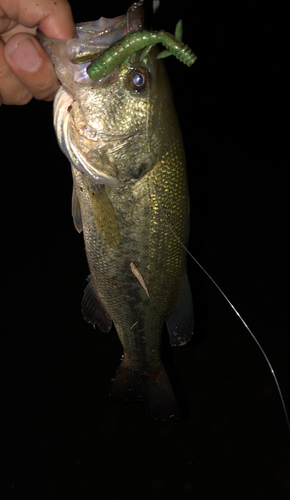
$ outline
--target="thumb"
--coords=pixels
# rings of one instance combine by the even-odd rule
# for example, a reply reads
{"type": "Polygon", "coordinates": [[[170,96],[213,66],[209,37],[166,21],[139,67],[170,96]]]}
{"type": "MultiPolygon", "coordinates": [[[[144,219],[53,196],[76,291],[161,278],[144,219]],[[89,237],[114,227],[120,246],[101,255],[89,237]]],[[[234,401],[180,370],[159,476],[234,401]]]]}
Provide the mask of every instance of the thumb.
{"type": "MultiPolygon", "coordinates": [[[[11,76],[11,80],[16,77],[22,86],[26,87],[36,99],[51,100],[59,86],[59,83],[57,78],[50,58],[33,35],[26,33],[18,33],[9,38],[4,49],[4,55],[7,63],[12,71],[11,76]]],[[[14,96],[15,103],[17,103],[17,95],[14,96]]]]}

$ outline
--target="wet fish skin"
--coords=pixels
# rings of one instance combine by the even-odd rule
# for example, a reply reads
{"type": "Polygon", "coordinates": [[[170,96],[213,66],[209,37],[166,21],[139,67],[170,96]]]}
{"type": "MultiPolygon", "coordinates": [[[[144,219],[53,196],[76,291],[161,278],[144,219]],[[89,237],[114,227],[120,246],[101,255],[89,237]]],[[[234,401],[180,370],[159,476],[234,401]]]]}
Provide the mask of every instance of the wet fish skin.
{"type": "Polygon", "coordinates": [[[169,331],[170,340],[173,345],[181,345],[190,340],[193,329],[192,299],[187,277],[185,252],[169,227],[168,223],[182,243],[186,245],[189,229],[189,202],[184,147],[180,129],[174,107],[171,89],[162,62],[156,59],[157,50],[153,49],[141,66],[150,79],[149,90],[138,93],[130,87],[130,74],[133,68],[139,68],[139,53],[134,53],[122,67],[95,85],[73,84],[73,89],[61,89],[56,99],[55,110],[59,116],[59,104],[65,92],[72,97],[62,118],[66,123],[65,129],[57,128],[59,141],[67,156],[73,155],[72,168],[75,196],[80,209],[86,252],[91,278],[83,299],[83,314],[89,322],[97,323],[101,330],[108,331],[112,319],[124,350],[124,355],[112,387],[112,400],[124,402],[144,398],[153,416],[161,418],[172,418],[178,416],[178,409],[172,388],[160,358],[160,345],[163,326],[166,320],[169,331]],[[97,171],[99,175],[86,175],[79,167],[78,161],[88,164],[89,172],[97,171]]]}

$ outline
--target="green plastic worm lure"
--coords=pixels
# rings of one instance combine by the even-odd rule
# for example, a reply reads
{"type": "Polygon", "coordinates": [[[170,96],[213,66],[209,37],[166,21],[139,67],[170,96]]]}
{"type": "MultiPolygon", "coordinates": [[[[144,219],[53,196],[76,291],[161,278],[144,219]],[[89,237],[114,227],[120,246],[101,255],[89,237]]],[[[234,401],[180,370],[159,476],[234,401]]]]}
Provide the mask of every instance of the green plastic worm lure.
{"type": "Polygon", "coordinates": [[[159,43],[165,46],[167,50],[162,51],[157,57],[158,59],[173,55],[179,60],[190,67],[195,61],[197,57],[188,46],[182,42],[182,24],[181,19],[177,24],[175,32],[175,36],[162,30],[158,32],[153,32],[146,30],[132,32],[123,37],[115,43],[87,67],[87,72],[92,81],[96,81],[106,76],[113,71],[116,67],[120,65],[131,55],[137,51],[143,49],[140,58],[140,62],[143,61],[150,51],[152,47],[159,43]]]}

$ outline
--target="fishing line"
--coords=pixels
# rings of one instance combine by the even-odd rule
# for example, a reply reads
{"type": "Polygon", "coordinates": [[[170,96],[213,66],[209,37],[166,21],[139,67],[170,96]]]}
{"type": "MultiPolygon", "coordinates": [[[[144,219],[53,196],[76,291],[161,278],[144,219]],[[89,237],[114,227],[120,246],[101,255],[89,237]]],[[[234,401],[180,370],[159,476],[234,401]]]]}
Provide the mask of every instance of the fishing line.
{"type": "Polygon", "coordinates": [[[230,306],[242,323],[251,336],[254,341],[260,350],[270,370],[274,380],[280,399],[286,420],[288,429],[290,435],[290,423],[285,403],[279,383],[273,368],[268,357],[265,352],[261,345],[245,321],[241,316],[230,300],[212,277],[197,260],[186,247],[178,237],[168,221],[158,197],[155,185],[155,193],[161,210],[165,219],[167,225],[174,236],[183,248],[187,253],[215,286],[230,306]]]}

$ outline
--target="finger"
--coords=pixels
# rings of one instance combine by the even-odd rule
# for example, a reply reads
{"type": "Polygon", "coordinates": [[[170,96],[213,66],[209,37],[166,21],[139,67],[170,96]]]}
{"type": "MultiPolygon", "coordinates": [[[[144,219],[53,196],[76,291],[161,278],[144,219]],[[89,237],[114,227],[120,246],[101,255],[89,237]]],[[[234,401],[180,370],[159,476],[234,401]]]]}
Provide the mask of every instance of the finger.
{"type": "Polygon", "coordinates": [[[17,0],[1,0],[1,6],[6,18],[28,27],[33,27],[38,25],[43,32],[49,37],[63,39],[68,39],[74,37],[74,24],[70,6],[67,0],[36,0],[26,0],[25,2],[17,0]]]}
{"type": "Polygon", "coordinates": [[[4,45],[0,39],[0,106],[2,103],[7,104],[25,104],[29,102],[33,96],[29,90],[18,80],[16,76],[12,71],[6,61],[4,55],[4,45]]]}
{"type": "MultiPolygon", "coordinates": [[[[59,83],[57,78],[50,58],[38,42],[32,35],[25,33],[18,33],[10,38],[6,44],[4,50],[4,54],[6,61],[13,73],[21,84],[37,99],[48,100],[52,100],[56,91],[59,87],[59,83]]],[[[14,104],[19,104],[19,94],[10,96],[10,105],[12,99],[14,104]]]]}

